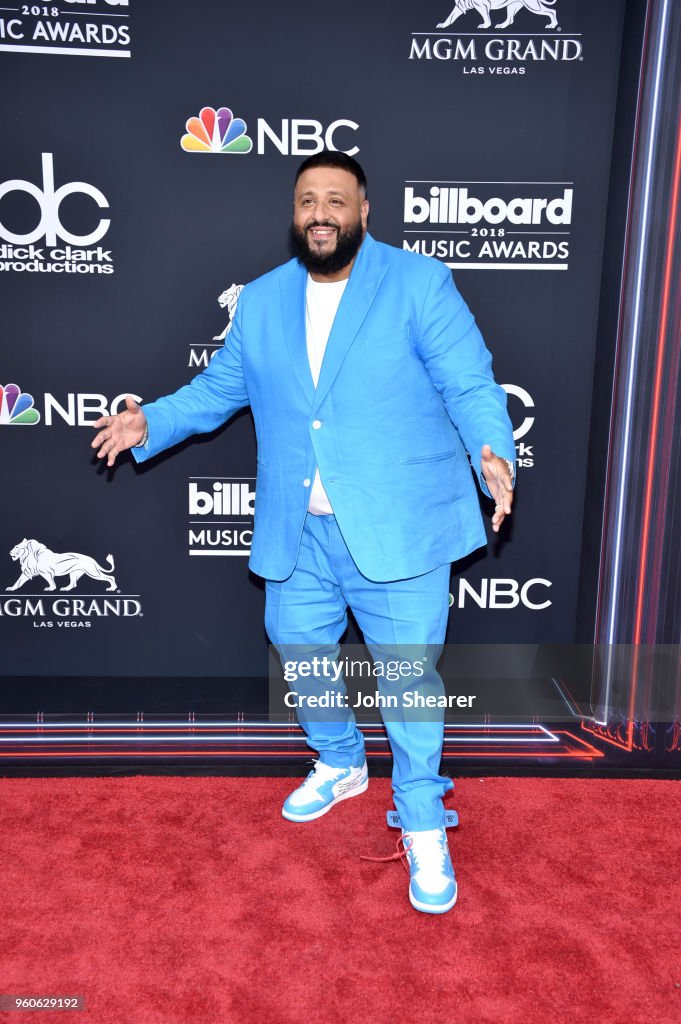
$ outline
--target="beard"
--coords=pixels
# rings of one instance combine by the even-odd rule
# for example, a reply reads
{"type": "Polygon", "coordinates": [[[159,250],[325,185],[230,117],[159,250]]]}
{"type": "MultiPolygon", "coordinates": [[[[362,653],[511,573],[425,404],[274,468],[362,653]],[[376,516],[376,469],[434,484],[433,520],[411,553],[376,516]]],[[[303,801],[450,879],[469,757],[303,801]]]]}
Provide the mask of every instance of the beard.
{"type": "Polygon", "coordinates": [[[292,223],[289,230],[289,249],[291,256],[299,261],[308,272],[322,274],[334,274],[345,268],[355,257],[363,241],[364,234],[361,218],[344,231],[329,221],[321,222],[312,221],[305,229],[299,229],[292,223]],[[307,231],[313,227],[332,227],[337,229],[336,247],[330,253],[319,253],[313,250],[308,242],[307,231]]]}

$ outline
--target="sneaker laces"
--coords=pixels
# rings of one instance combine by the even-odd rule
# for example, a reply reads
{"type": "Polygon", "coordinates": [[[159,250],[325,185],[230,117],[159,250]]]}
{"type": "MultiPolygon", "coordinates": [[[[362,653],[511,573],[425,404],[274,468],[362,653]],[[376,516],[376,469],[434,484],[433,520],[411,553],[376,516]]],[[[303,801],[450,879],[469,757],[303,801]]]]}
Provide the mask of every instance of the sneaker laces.
{"type": "Polygon", "coordinates": [[[299,788],[300,790],[309,785],[314,786],[321,780],[325,781],[343,773],[347,769],[329,766],[319,760],[313,761],[313,768],[299,788]]]}
{"type": "Polygon", "coordinates": [[[432,871],[438,874],[443,874],[447,855],[447,845],[446,834],[443,829],[437,829],[414,833],[406,833],[412,840],[411,851],[413,855],[417,872],[423,870],[427,872],[432,871]]]}
{"type": "Polygon", "coordinates": [[[405,844],[405,839],[411,839],[410,833],[404,833],[396,839],[396,852],[390,855],[381,857],[376,857],[365,855],[360,855],[360,859],[376,862],[385,862],[400,861],[409,875],[409,868],[406,863],[406,858],[413,845],[412,841],[407,847],[405,844]]]}
{"type": "Polygon", "coordinates": [[[432,870],[441,875],[444,871],[447,853],[446,846],[446,834],[444,843],[442,840],[442,830],[436,829],[423,832],[404,832],[396,840],[396,852],[391,855],[382,857],[373,857],[365,855],[360,855],[360,859],[377,862],[390,862],[400,860],[405,870],[409,873],[409,868],[406,862],[409,852],[413,856],[417,872],[423,870],[432,870]],[[435,843],[430,837],[436,838],[435,843]]]}

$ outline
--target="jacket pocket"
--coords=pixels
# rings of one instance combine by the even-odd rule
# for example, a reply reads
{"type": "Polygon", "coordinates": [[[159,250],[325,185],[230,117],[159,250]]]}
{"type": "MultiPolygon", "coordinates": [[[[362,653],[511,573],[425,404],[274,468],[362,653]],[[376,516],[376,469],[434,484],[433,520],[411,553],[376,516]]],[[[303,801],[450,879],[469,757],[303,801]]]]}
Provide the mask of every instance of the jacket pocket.
{"type": "Polygon", "coordinates": [[[424,463],[439,461],[455,457],[457,453],[457,449],[454,449],[443,452],[430,455],[417,456],[400,459],[400,464],[405,465],[405,464],[424,463]]]}

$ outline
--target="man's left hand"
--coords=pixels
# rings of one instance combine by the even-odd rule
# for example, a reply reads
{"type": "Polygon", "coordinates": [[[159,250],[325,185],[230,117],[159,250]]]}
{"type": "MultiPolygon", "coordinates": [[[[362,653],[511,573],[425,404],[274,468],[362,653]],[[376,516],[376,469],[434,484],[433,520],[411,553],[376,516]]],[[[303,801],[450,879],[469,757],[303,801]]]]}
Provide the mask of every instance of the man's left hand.
{"type": "Polygon", "coordinates": [[[510,515],[513,498],[513,481],[506,460],[496,455],[488,444],[482,446],[481,459],[481,469],[488,488],[495,502],[495,513],[492,519],[492,527],[494,532],[498,532],[502,523],[507,515],[510,515]]]}

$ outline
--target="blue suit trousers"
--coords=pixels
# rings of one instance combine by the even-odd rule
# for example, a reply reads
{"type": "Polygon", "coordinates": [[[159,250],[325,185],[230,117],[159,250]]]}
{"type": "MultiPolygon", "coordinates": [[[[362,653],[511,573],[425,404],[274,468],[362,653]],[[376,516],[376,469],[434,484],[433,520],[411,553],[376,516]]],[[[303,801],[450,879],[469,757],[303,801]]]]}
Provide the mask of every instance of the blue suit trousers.
{"type": "MultiPolygon", "coordinates": [[[[448,613],[450,567],[448,563],[416,577],[388,582],[373,582],[361,574],[349,551],[334,516],[307,514],[304,525],[297,563],[292,574],[285,581],[266,581],[265,629],[283,661],[291,660],[294,651],[337,659],[339,643],[347,627],[347,608],[351,608],[373,658],[395,659],[401,652],[412,660],[421,652],[424,656],[425,673],[417,681],[418,693],[439,696],[445,691],[435,666],[444,642],[448,613]]],[[[442,796],[454,786],[450,778],[439,774],[444,728],[444,711],[429,708],[428,713],[390,709],[382,712],[393,757],[393,797],[404,828],[411,830],[431,829],[444,824],[442,796]]],[[[336,767],[361,766],[365,758],[364,737],[358,728],[352,708],[335,709],[332,715],[309,714],[299,707],[297,713],[309,746],[318,751],[321,761],[336,767]]],[[[320,693],[320,679],[295,682],[295,691],[320,693]]],[[[397,692],[380,673],[373,681],[379,694],[397,692]]],[[[323,688],[346,693],[342,675],[337,683],[322,679],[323,688]]]]}

